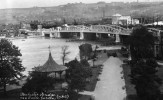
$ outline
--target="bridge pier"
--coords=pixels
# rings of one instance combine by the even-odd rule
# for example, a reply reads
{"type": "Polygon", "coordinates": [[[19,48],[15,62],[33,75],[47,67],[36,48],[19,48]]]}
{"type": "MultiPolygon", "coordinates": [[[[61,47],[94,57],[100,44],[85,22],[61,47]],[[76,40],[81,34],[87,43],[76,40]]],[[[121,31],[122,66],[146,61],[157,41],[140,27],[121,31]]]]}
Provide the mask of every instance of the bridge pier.
{"type": "Polygon", "coordinates": [[[115,39],[116,37],[115,42],[118,43],[120,42],[120,38],[119,34],[116,34],[115,37],[115,39]]]}
{"type": "Polygon", "coordinates": [[[50,37],[54,37],[52,32],[50,32],[50,37]]]}
{"type": "Polygon", "coordinates": [[[42,31],[41,33],[43,34],[40,36],[45,36],[44,32],[42,31]]]}
{"type": "Polygon", "coordinates": [[[57,38],[61,38],[61,36],[60,32],[57,32],[56,35],[57,38]]]}
{"type": "Polygon", "coordinates": [[[80,39],[83,40],[84,38],[84,33],[82,32],[80,32],[80,39]]]}

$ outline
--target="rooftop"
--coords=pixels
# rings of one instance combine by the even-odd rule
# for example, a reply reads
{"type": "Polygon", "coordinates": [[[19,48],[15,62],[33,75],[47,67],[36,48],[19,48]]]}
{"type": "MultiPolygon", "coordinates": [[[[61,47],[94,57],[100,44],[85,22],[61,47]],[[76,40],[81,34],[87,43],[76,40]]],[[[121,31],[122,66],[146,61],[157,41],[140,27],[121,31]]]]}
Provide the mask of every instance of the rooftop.
{"type": "Polygon", "coordinates": [[[58,65],[53,59],[50,51],[49,53],[49,57],[45,64],[41,66],[36,67],[35,70],[35,71],[42,72],[54,72],[63,71],[67,69],[67,67],[62,65],[58,65]]]}

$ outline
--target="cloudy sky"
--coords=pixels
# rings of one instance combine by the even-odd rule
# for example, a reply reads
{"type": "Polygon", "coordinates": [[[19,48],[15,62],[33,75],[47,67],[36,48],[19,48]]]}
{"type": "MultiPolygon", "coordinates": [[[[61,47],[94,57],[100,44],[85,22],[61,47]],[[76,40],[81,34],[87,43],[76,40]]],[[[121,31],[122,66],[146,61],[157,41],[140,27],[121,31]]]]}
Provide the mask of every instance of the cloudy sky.
{"type": "MultiPolygon", "coordinates": [[[[25,8],[37,6],[39,7],[54,6],[65,4],[69,3],[73,3],[77,2],[77,3],[81,2],[86,3],[95,3],[101,1],[109,2],[113,2],[122,1],[127,2],[138,1],[136,0],[0,0],[0,9],[9,8],[25,8]]],[[[146,1],[163,1],[163,0],[138,0],[143,2],[146,1]]]]}

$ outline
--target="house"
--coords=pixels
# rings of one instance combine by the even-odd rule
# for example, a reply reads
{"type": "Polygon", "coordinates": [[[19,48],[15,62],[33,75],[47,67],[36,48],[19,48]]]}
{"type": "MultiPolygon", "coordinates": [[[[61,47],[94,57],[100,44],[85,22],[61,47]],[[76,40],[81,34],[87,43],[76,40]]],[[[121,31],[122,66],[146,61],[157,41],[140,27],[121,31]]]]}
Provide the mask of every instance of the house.
{"type": "Polygon", "coordinates": [[[119,23],[119,19],[123,16],[119,14],[115,14],[113,15],[112,16],[112,24],[118,24],[119,23]]]}
{"type": "Polygon", "coordinates": [[[134,25],[139,24],[139,20],[138,19],[134,19],[130,16],[123,16],[119,14],[114,14],[116,15],[112,15],[112,24],[126,25],[134,25]]]}
{"type": "Polygon", "coordinates": [[[3,24],[5,25],[0,25],[0,35],[3,35],[7,37],[11,37],[18,36],[19,32],[19,27],[20,29],[19,25],[15,24],[16,25],[10,24],[5,24],[7,25],[3,24]]]}

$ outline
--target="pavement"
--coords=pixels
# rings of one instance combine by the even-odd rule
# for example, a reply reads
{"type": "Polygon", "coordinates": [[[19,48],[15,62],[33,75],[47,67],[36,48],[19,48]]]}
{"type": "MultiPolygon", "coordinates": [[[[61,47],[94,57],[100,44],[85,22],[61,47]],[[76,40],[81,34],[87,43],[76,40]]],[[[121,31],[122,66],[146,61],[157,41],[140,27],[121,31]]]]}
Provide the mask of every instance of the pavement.
{"type": "Polygon", "coordinates": [[[123,69],[119,66],[123,63],[119,58],[115,57],[110,57],[110,58],[106,60],[103,64],[104,65],[102,73],[99,77],[100,81],[97,82],[96,86],[95,91],[91,92],[85,91],[79,94],[83,94],[92,95],[94,99],[95,100],[124,100],[124,99],[126,96],[126,90],[121,88],[125,86],[125,83],[124,79],[120,78],[124,75],[121,74],[122,70],[123,69]]]}
{"type": "Polygon", "coordinates": [[[123,63],[119,58],[111,57],[104,63],[104,68],[102,74],[99,76],[100,80],[97,84],[94,92],[95,100],[123,100],[126,96],[126,91],[121,88],[125,85],[125,80],[120,78],[124,75],[121,74],[122,68],[119,66],[123,63]]]}

